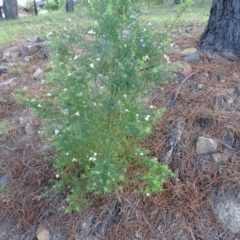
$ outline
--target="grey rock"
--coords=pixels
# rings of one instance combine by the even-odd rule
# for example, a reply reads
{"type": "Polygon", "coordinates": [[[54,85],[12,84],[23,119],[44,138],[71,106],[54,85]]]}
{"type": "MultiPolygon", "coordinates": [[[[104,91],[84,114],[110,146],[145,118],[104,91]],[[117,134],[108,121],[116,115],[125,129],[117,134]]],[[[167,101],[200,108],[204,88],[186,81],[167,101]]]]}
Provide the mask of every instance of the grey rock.
{"type": "Polygon", "coordinates": [[[204,85],[202,84],[198,84],[197,87],[198,90],[202,90],[204,87],[204,85]]]}
{"type": "Polygon", "coordinates": [[[32,44],[26,43],[28,44],[25,44],[22,46],[21,53],[22,58],[25,58],[27,56],[31,56],[35,54],[38,50],[42,48],[43,47],[39,44],[32,44]]]}
{"type": "Polygon", "coordinates": [[[185,57],[184,56],[184,61],[191,62],[195,62],[200,60],[199,52],[198,54],[197,52],[195,53],[190,54],[185,57]]]}
{"type": "Polygon", "coordinates": [[[38,43],[43,41],[36,35],[31,35],[27,40],[27,42],[34,43],[38,43]]]}
{"type": "Polygon", "coordinates": [[[16,46],[9,48],[4,51],[3,54],[2,61],[4,62],[13,61],[17,60],[15,59],[20,56],[20,47],[16,46]]]}
{"type": "Polygon", "coordinates": [[[37,230],[37,234],[35,235],[37,235],[37,239],[40,240],[50,240],[50,234],[48,230],[44,228],[40,228],[37,230]]]}
{"type": "Polygon", "coordinates": [[[216,142],[212,139],[203,137],[198,137],[196,145],[196,152],[199,154],[206,154],[213,153],[217,150],[217,146],[216,142]]]}
{"type": "Polygon", "coordinates": [[[220,153],[216,153],[212,155],[212,161],[213,159],[214,163],[221,164],[227,161],[227,156],[223,155],[225,154],[220,153]]]}
{"type": "Polygon", "coordinates": [[[240,196],[239,189],[232,187],[228,188],[223,191],[221,188],[215,189],[214,188],[212,192],[213,202],[213,208],[214,212],[216,215],[227,229],[233,234],[239,234],[240,232],[240,196]]]}
{"type": "Polygon", "coordinates": [[[34,72],[33,77],[33,79],[39,81],[37,80],[42,80],[43,78],[43,71],[39,68],[34,72]]]}
{"type": "Polygon", "coordinates": [[[123,30],[122,34],[123,36],[123,38],[130,39],[131,37],[131,31],[129,30],[123,30]]]}
{"type": "Polygon", "coordinates": [[[9,69],[8,67],[4,66],[0,66],[0,74],[7,72],[9,69]]]}
{"type": "Polygon", "coordinates": [[[197,49],[195,48],[188,48],[186,49],[182,51],[181,50],[181,55],[184,56],[188,56],[189,55],[197,52],[197,49]]]}
{"type": "Polygon", "coordinates": [[[4,175],[0,178],[0,188],[4,187],[7,183],[9,179],[9,175],[6,174],[4,175]]]}
{"type": "Polygon", "coordinates": [[[26,133],[30,135],[34,134],[34,131],[32,125],[28,122],[27,124],[26,122],[25,129],[26,133]]]}

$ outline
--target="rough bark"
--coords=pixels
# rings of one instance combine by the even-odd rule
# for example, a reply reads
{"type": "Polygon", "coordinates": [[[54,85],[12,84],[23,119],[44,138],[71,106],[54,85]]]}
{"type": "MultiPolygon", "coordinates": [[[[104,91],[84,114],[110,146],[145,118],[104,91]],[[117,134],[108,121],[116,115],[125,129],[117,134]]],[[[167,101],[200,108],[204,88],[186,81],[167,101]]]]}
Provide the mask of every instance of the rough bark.
{"type": "Polygon", "coordinates": [[[38,11],[36,1],[37,0],[33,0],[34,11],[35,15],[38,15],[38,11]]]}
{"type": "Polygon", "coordinates": [[[17,19],[18,17],[18,5],[17,0],[3,0],[3,7],[5,15],[5,19],[7,20],[8,19],[17,19]]]}
{"type": "Polygon", "coordinates": [[[212,9],[211,7],[210,16],[207,26],[200,39],[199,48],[203,51],[215,51],[219,53],[226,54],[232,54],[239,57],[240,55],[240,0],[213,0],[212,9]]]}
{"type": "Polygon", "coordinates": [[[72,0],[66,0],[66,12],[73,12],[74,10],[74,1],[72,0]]]}

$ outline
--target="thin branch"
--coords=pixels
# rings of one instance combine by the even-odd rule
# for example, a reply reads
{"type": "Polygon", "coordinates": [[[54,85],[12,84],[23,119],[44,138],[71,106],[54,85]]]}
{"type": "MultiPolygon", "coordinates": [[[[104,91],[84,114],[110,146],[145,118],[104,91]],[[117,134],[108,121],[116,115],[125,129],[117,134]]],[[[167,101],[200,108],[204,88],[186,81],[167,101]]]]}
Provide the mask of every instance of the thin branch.
{"type": "Polygon", "coordinates": [[[182,86],[185,82],[187,80],[194,75],[200,71],[198,70],[192,73],[183,80],[178,87],[176,91],[172,101],[170,105],[170,106],[174,106],[177,98],[179,94],[179,92],[182,86]]]}

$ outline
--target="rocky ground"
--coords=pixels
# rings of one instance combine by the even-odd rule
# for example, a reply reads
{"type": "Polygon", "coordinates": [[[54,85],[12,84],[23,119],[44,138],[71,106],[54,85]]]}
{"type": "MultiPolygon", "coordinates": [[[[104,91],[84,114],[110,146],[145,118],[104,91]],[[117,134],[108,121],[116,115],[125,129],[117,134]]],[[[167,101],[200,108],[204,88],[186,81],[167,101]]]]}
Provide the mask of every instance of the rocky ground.
{"type": "Polygon", "coordinates": [[[136,194],[129,188],[117,198],[113,195],[97,200],[94,205],[79,214],[73,213],[68,215],[64,215],[65,193],[50,196],[44,199],[38,199],[45,187],[49,186],[50,179],[54,177],[54,169],[43,158],[52,154],[48,142],[39,136],[38,132],[43,126],[42,121],[34,116],[27,108],[16,101],[13,95],[19,93],[27,95],[46,95],[47,91],[44,81],[46,72],[51,71],[50,54],[43,41],[35,36],[5,47],[1,50],[0,59],[0,204],[0,240],[7,240],[58,240],[143,239],[169,239],[173,240],[204,239],[240,239],[240,197],[239,193],[240,165],[240,70],[238,61],[232,61],[232,56],[219,56],[208,53],[198,53],[196,49],[200,33],[204,26],[195,23],[184,27],[184,31],[175,30],[170,33],[175,43],[167,56],[175,74],[151,96],[150,101],[153,106],[166,108],[165,114],[159,121],[152,135],[143,143],[159,161],[168,164],[176,175],[165,184],[165,190],[161,195],[145,196],[136,194]]]}

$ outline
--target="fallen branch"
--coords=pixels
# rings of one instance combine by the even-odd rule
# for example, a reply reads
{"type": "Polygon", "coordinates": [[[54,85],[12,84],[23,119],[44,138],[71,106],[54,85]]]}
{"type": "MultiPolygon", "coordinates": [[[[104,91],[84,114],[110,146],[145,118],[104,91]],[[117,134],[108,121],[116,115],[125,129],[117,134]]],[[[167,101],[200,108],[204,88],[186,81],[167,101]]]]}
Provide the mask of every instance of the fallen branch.
{"type": "Polygon", "coordinates": [[[192,73],[183,80],[178,87],[176,91],[172,101],[170,105],[170,107],[174,106],[177,98],[179,94],[179,92],[182,86],[185,82],[185,81],[200,71],[198,70],[192,73]]]}
{"type": "Polygon", "coordinates": [[[15,78],[12,78],[1,83],[0,84],[0,89],[6,85],[10,84],[16,81],[17,79],[18,81],[18,77],[13,77],[15,78]]]}

